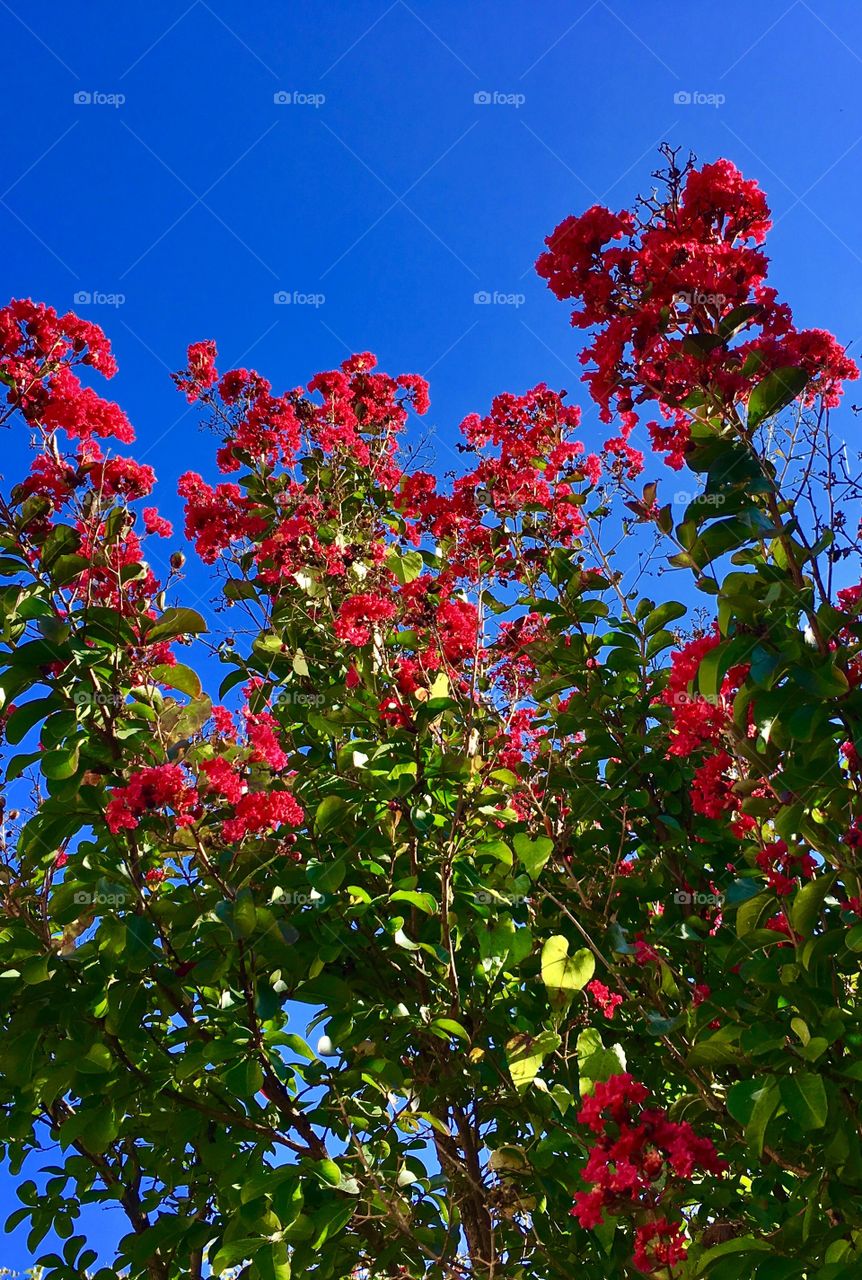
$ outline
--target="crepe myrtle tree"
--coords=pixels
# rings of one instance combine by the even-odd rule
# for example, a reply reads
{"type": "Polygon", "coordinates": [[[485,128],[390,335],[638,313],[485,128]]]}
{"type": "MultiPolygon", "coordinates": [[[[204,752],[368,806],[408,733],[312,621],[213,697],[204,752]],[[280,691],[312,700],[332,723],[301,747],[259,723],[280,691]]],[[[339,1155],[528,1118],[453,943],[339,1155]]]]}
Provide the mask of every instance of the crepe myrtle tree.
{"type": "Polygon", "coordinates": [[[0,891],[0,1142],[21,1202],[8,1225],[28,1224],[32,1260],[49,1280],[137,1278],[536,1280],[652,1276],[668,1280],[852,1280],[862,1266],[860,761],[862,712],[857,476],[828,419],[855,367],[828,332],[800,329],[767,280],[765,196],[725,159],[699,168],[668,151],[654,191],[628,212],[592,207],[552,233],[537,268],[584,334],[585,384],[611,434],[596,454],[579,442],[579,410],[547,385],[499,397],[462,423],[464,473],[443,481],[406,463],[398,433],[429,405],[422,378],[381,374],[366,352],[284,394],[252,370],[217,371],[214,343],[196,342],[175,382],[219,435],[218,483],[182,476],[187,538],[217,584],[220,603],[205,616],[183,603],[183,556],[149,495],[156,476],[121,450],[134,436],[124,414],[78,376],[116,370],[105,335],[94,325],[25,300],[0,310],[0,376],[8,389],[4,420],[34,440],[33,465],[0,504],[3,724],[7,762],[0,891]],[[78,1225],[101,1209],[128,1222],[108,1267],[78,1225]],[[652,442],[651,479],[633,442],[640,423],[652,442]],[[217,676],[206,694],[193,664],[217,676]]]}

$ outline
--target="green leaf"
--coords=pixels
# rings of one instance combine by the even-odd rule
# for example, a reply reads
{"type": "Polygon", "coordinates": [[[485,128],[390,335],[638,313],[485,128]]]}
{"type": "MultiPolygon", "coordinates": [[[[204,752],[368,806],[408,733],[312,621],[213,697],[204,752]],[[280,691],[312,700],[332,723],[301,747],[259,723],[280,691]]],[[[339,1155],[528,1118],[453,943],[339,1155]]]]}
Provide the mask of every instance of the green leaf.
{"type": "Polygon", "coordinates": [[[773,1246],[767,1241],[757,1237],[749,1236],[742,1236],[734,1239],[725,1241],[709,1249],[698,1258],[696,1265],[695,1276],[702,1276],[713,1262],[725,1256],[741,1253],[766,1252],[774,1252],[773,1246]]]}
{"type": "Polygon", "coordinates": [[[424,563],[423,558],[420,552],[411,550],[403,553],[392,552],[386,560],[386,566],[402,586],[413,581],[423,573],[424,563]]]}
{"type": "Polygon", "coordinates": [[[756,303],[745,303],[736,307],[721,320],[719,326],[719,332],[723,338],[729,339],[736,335],[748,322],[754,319],[762,313],[764,307],[756,303]]]}
{"type": "Polygon", "coordinates": [[[770,904],[772,900],[769,894],[763,893],[758,894],[744,902],[737,911],[736,924],[737,937],[742,938],[755,929],[761,916],[770,904]]]}
{"type": "Polygon", "coordinates": [[[49,961],[47,956],[34,956],[24,962],[21,968],[21,980],[28,985],[38,985],[50,978],[49,969],[49,961]]]}
{"type": "Polygon", "coordinates": [[[41,770],[45,777],[51,780],[61,781],[72,777],[77,772],[80,747],[80,742],[76,742],[74,746],[44,753],[41,759],[41,770]]]}
{"type": "Polygon", "coordinates": [[[253,1257],[263,1246],[260,1236],[239,1238],[223,1244],[211,1260],[212,1271],[216,1275],[253,1257]]]}
{"type": "Polygon", "coordinates": [[[749,398],[747,410],[747,424],[750,430],[756,429],[762,422],[778,413],[801,394],[808,382],[808,375],[804,370],[793,367],[784,367],[769,373],[755,386],[749,398]]]}
{"type": "Polygon", "coordinates": [[[312,1238],[311,1247],[313,1251],[319,1250],[326,1240],[338,1235],[347,1224],[355,1211],[356,1205],[349,1200],[339,1202],[337,1198],[328,1203],[313,1213],[313,1219],[316,1235],[312,1238]]]}
{"type": "Polygon", "coordinates": [[[6,741],[11,745],[18,745],[34,726],[58,708],[61,704],[57,698],[53,696],[34,700],[17,707],[8,720],[5,729],[6,741]]]}
{"type": "Polygon", "coordinates": [[[253,898],[248,890],[242,890],[233,905],[232,918],[234,928],[238,937],[247,938],[253,934],[257,924],[257,912],[253,898]]]}
{"type": "Polygon", "coordinates": [[[158,664],[151,669],[148,674],[154,682],[184,693],[194,699],[201,697],[202,693],[201,681],[193,669],[185,665],[178,664],[158,664]]]}
{"type": "Polygon", "coordinates": [[[397,890],[390,895],[390,902],[407,902],[428,915],[434,915],[438,907],[437,901],[431,893],[407,890],[397,890]]]}
{"type": "Polygon", "coordinates": [[[606,1080],[615,1075],[626,1072],[627,1067],[625,1054],[619,1043],[605,1049],[600,1033],[594,1028],[587,1028],[578,1035],[577,1048],[580,1093],[582,1097],[590,1093],[597,1082],[606,1080]]]}
{"type": "Polygon", "coordinates": [[[525,833],[517,833],[513,839],[513,845],[515,852],[524,865],[532,880],[536,880],[546,864],[553,849],[553,842],[548,836],[531,837],[525,833]]]}
{"type": "Polygon", "coordinates": [[[323,1183],[334,1187],[338,1186],[341,1180],[341,1171],[336,1162],[328,1158],[324,1160],[313,1162],[312,1167],[315,1173],[319,1176],[323,1183]]]}
{"type": "Polygon", "coordinates": [[[81,534],[74,527],[64,524],[57,524],[52,529],[42,547],[41,558],[43,566],[48,569],[60,555],[76,553],[81,542],[81,534]]]}
{"type": "Polygon", "coordinates": [[[779,1088],[774,1078],[771,1076],[766,1078],[753,1096],[754,1104],[750,1117],[745,1127],[745,1140],[759,1158],[762,1152],[767,1127],[778,1106],[779,1100],[779,1088]]]}
{"type": "Polygon", "coordinates": [[[824,901],[830,891],[835,880],[835,874],[826,874],[818,877],[802,886],[796,894],[790,909],[790,921],[795,930],[804,936],[810,936],[821,914],[824,901]]]}
{"type": "Polygon", "coordinates": [[[328,796],[321,801],[317,808],[315,816],[315,826],[318,832],[323,835],[332,834],[343,828],[343,824],[350,811],[349,805],[344,799],[334,796],[328,796]]]}
{"type": "Polygon", "coordinates": [[[591,951],[585,948],[580,949],[570,956],[568,952],[569,942],[563,935],[553,935],[544,943],[541,959],[541,973],[552,1007],[558,1010],[567,1007],[576,992],[581,990],[591,979],[595,971],[595,960],[591,951]]]}
{"type": "Polygon", "coordinates": [[[54,563],[51,575],[56,585],[65,586],[89,567],[90,561],[85,557],[75,553],[59,555],[54,563]]]}
{"type": "Polygon", "coordinates": [[[535,1037],[522,1033],[514,1036],[506,1043],[506,1055],[512,1080],[519,1093],[523,1093],[535,1079],[546,1056],[558,1048],[562,1041],[556,1033],[545,1030],[535,1037]]]}
{"type": "Polygon", "coordinates": [[[207,628],[206,622],[198,612],[189,608],[168,608],[148,629],[144,638],[144,643],[151,644],[178,636],[206,632],[207,628]]]}
{"type": "Polygon", "coordinates": [[[226,598],[233,601],[256,598],[257,594],[257,589],[253,583],[242,579],[230,579],[224,584],[223,591],[226,598]]]}
{"type": "Polygon", "coordinates": [[[291,1280],[291,1268],[286,1245],[282,1244],[268,1244],[256,1253],[252,1267],[251,1276],[254,1280],[291,1280]]]}
{"type": "Polygon", "coordinates": [[[446,1038],[453,1037],[469,1042],[470,1038],[469,1033],[461,1023],[451,1018],[436,1018],[429,1025],[430,1029],[438,1029],[446,1034],[446,1038]]]}
{"type": "Polygon", "coordinates": [[[326,862],[309,863],[307,870],[308,879],[314,889],[322,895],[334,893],[341,887],[347,875],[348,865],[345,857],[341,856],[326,862]]]}
{"type": "Polygon", "coordinates": [[[783,1078],[780,1082],[781,1099],[788,1112],[804,1130],[811,1130],[821,1128],[825,1125],[828,1113],[828,1101],[824,1084],[820,1076],[812,1073],[797,1073],[783,1078]]]}
{"type": "Polygon", "coordinates": [[[737,549],[774,533],[772,526],[763,518],[761,513],[751,510],[745,514],[717,520],[707,527],[688,550],[692,561],[697,568],[702,570],[715,560],[737,549]]]}

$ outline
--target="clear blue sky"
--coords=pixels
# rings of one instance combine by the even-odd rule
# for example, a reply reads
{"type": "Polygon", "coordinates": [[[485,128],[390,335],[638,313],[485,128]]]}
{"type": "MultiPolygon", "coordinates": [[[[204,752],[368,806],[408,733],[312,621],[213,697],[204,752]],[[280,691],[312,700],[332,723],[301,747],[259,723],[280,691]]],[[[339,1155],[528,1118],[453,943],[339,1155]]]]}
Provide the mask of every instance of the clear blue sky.
{"type": "MultiPolygon", "coordinates": [[[[648,186],[658,144],[666,139],[709,159],[726,154],[766,188],[778,223],[769,242],[775,282],[792,303],[799,323],[830,328],[858,354],[862,332],[862,247],[858,235],[862,182],[862,8],[845,0],[704,2],[605,0],[343,0],[325,3],[207,0],[38,6],[0,0],[5,110],[0,225],[4,239],[5,295],[32,296],[65,311],[78,293],[125,295],[123,304],[80,307],[111,335],[121,368],[110,389],[132,418],[141,443],[135,453],[159,471],[159,506],[176,517],[175,478],[189,466],[212,475],[212,445],[168,380],[191,340],[215,337],[225,365],[257,365],[281,391],[359,350],[374,350],[385,368],[429,376],[437,469],[458,466],[451,448],[459,420],[501,390],[520,391],[541,379],[579,394],[576,340],[564,310],[531,272],[543,238],[563,217],[599,200],[620,208],[648,186]],[[479,292],[524,296],[522,302],[474,303],[479,292]],[[718,101],[676,102],[679,93],[718,101]]],[[[30,1262],[21,1231],[0,1243],[0,1266],[30,1262]]],[[[21,440],[3,440],[2,472],[12,480],[26,462],[21,440]]],[[[586,415],[588,444],[604,438],[592,414],[586,415]]],[[[0,1182],[0,1208],[16,1205],[8,1182],[0,1182]]],[[[845,409],[839,421],[852,439],[857,422],[845,409]]]]}

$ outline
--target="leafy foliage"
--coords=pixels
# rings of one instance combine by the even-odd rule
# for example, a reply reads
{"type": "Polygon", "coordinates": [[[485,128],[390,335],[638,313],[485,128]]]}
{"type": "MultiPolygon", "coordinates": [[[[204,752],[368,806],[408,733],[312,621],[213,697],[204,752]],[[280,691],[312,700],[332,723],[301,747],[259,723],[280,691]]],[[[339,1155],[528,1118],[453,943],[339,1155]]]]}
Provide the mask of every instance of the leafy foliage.
{"type": "Polygon", "coordinates": [[[577,439],[579,412],[544,385],[462,424],[475,465],[449,489],[399,461],[398,432],[428,404],[422,379],[382,375],[366,353],[282,396],[245,369],[218,375],[213,343],[195,343],[177,384],[221,432],[219,484],[183,476],[188,536],[223,592],[216,621],[167,599],[183,579],[180,551],[161,585],[146,558],[146,539],[172,535],[154,507],[135,513],[155,482],[150,468],[104,452],[99,441],[133,439],[123,413],[78,380],[81,365],[112,374],[108,344],[96,327],[27,302],[0,311],[0,372],[9,389],[7,412],[37,435],[32,472],[0,502],[0,695],[8,754],[0,887],[0,1141],[21,1201],[8,1226],[24,1223],[44,1280],[114,1276],[75,1228],[83,1206],[117,1206],[129,1221],[112,1266],[135,1280],[171,1280],[229,1271],[251,1280],[430,1277],[530,1280],[651,1274],[676,1280],[852,1280],[862,1258],[858,956],[862,948],[860,785],[862,593],[846,510],[858,495],[850,476],[820,471],[827,409],[855,369],[829,334],[798,330],[765,282],[765,199],[727,163],[680,171],[672,154],[663,193],[629,215],[593,209],[554,232],[539,269],[592,333],[587,381],[605,416],[619,413],[623,432],[589,457],[577,439]],[[648,402],[670,426],[649,425],[657,450],[691,477],[692,493],[662,503],[658,479],[634,489],[642,461],[629,439],[648,402]],[[620,537],[667,570],[670,597],[657,601],[628,586],[613,562],[620,537]]]}

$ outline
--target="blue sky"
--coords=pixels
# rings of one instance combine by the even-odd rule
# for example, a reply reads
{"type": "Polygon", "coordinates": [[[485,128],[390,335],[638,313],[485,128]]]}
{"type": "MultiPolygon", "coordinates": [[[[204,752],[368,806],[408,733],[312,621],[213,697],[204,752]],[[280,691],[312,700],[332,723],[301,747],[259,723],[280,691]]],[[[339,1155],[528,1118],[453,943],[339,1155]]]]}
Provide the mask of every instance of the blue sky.
{"type": "MultiPolygon", "coordinates": [[[[212,475],[212,444],[169,381],[190,340],[215,337],[225,366],[257,366],[281,391],[359,350],[372,349],[389,372],[423,372],[432,382],[428,459],[441,471],[458,465],[453,446],[459,420],[502,390],[520,391],[542,379],[580,399],[577,347],[566,312],[531,271],[544,237],[563,217],[598,201],[620,208],[649,187],[658,144],[666,140],[709,160],[725,154],[766,187],[777,223],[768,245],[776,285],[791,301],[799,324],[830,328],[858,355],[862,330],[862,249],[857,236],[862,179],[862,124],[858,111],[862,50],[862,8],[838,0],[687,3],[671,0],[549,0],[529,5],[511,0],[341,0],[337,3],[210,2],[45,6],[0,0],[6,110],[0,219],[5,246],[4,296],[32,296],[66,311],[83,292],[93,300],[76,308],[108,330],[121,366],[109,392],[126,408],[139,434],[136,456],[157,467],[161,509],[177,518],[176,477],[190,467],[212,475]]],[[[1,467],[7,483],[26,465],[26,441],[4,439],[1,467]]],[[[0,1265],[21,1266],[31,1261],[19,1231],[0,1248],[0,1265]]],[[[591,448],[605,435],[589,412],[584,433],[591,448]]],[[[852,439],[857,423],[846,408],[836,422],[852,439]]],[[[0,1202],[15,1207],[9,1181],[0,1181],[0,1202]]]]}

